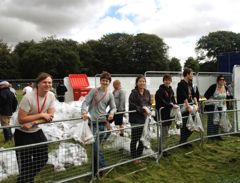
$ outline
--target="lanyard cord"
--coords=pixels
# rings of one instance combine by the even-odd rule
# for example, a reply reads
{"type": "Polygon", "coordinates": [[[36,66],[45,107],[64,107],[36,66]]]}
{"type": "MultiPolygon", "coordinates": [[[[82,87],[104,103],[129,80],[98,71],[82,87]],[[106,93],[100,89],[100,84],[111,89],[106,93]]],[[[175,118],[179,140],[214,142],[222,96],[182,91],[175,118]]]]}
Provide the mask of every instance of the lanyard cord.
{"type": "Polygon", "coordinates": [[[97,106],[100,102],[101,101],[105,98],[108,92],[106,90],[103,96],[98,100],[96,98],[99,93],[98,90],[99,89],[101,88],[97,88],[97,89],[94,94],[93,98],[94,102],[94,105],[97,106]]]}
{"type": "Polygon", "coordinates": [[[41,113],[43,110],[45,103],[46,103],[47,95],[45,97],[42,105],[40,109],[39,102],[38,89],[37,91],[37,97],[36,95],[37,101],[38,113],[41,113]]]}

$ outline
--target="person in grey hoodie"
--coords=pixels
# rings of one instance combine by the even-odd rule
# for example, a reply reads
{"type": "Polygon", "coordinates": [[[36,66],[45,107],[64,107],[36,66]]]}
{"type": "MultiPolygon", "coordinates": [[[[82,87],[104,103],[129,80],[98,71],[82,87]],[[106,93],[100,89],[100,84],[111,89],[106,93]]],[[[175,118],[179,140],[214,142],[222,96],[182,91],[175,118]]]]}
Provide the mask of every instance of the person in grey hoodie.
{"type": "MultiPolygon", "coordinates": [[[[104,131],[109,127],[109,123],[108,121],[112,120],[115,112],[116,112],[116,107],[113,94],[107,90],[111,81],[111,77],[110,73],[106,72],[103,72],[100,77],[100,82],[101,86],[97,88],[93,88],[86,97],[83,103],[82,104],[81,111],[83,119],[84,120],[90,120],[93,126],[93,134],[95,134],[97,130],[97,122],[98,124],[98,128],[99,132],[104,131]],[[106,110],[108,106],[110,107],[110,111],[108,117],[106,111],[106,110]]],[[[97,168],[97,157],[98,153],[96,152],[99,152],[99,167],[101,168],[105,166],[106,166],[106,160],[105,162],[104,156],[100,149],[98,150],[98,142],[97,137],[96,137],[94,145],[94,175],[96,175],[98,171],[97,168]]],[[[106,133],[101,133],[99,136],[99,142],[101,143],[106,135],[106,133]]]]}

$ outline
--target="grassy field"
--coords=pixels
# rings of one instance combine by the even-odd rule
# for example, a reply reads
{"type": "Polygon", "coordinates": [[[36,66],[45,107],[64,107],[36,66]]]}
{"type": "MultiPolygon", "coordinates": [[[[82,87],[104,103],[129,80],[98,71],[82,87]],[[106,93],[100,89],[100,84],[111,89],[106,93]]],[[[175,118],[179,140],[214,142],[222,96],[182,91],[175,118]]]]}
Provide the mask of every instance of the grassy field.
{"type": "Polygon", "coordinates": [[[209,142],[205,143],[202,150],[197,143],[194,144],[194,148],[190,150],[179,148],[169,151],[171,153],[170,156],[162,158],[158,164],[153,160],[147,159],[143,162],[147,165],[143,167],[139,167],[131,163],[117,168],[102,178],[100,182],[129,183],[137,183],[135,182],[143,183],[147,182],[156,183],[160,182],[163,183],[185,183],[189,182],[196,183],[236,183],[240,182],[240,176],[239,172],[240,166],[240,140],[238,136],[232,136],[230,137],[225,137],[224,141],[213,142],[209,142]],[[130,172],[137,171],[134,173],[130,172]]]}
{"type": "MultiPolygon", "coordinates": [[[[235,135],[236,136],[230,136],[224,137],[224,141],[205,141],[203,147],[197,142],[193,144],[195,148],[191,149],[176,148],[168,152],[171,154],[167,157],[163,157],[157,164],[155,159],[148,158],[143,160],[145,165],[140,167],[131,163],[126,164],[105,172],[103,178],[95,182],[106,183],[156,183],[186,183],[190,182],[195,183],[240,183],[240,176],[239,172],[240,168],[240,137],[235,135]]],[[[89,164],[78,167],[68,167],[66,171],[56,173],[51,165],[47,165],[41,173],[36,178],[36,182],[52,182],[68,176],[75,171],[74,175],[78,175],[75,173],[81,173],[82,171],[91,169],[89,164]]],[[[3,142],[3,137],[1,132],[0,135],[0,145],[5,148],[14,146],[13,142],[5,144],[3,142]]],[[[90,176],[79,180],[70,181],[73,183],[83,183],[90,182],[90,176]]],[[[5,183],[11,183],[16,181],[16,176],[12,176],[0,182],[5,183]]],[[[168,144],[175,145],[178,141],[178,136],[172,136],[168,144]]],[[[50,151],[57,148],[58,144],[54,145],[50,145],[50,151]]],[[[202,117],[205,129],[206,129],[206,115],[202,117]]],[[[199,134],[194,133],[191,138],[196,138],[199,134]]],[[[21,91],[19,91],[18,99],[20,102],[21,96],[21,91]]],[[[89,146],[88,152],[91,151],[89,146]]],[[[230,115],[231,120],[233,115],[230,115]]],[[[121,154],[119,154],[120,158],[121,154]]]]}
{"type": "MultiPolygon", "coordinates": [[[[199,143],[194,143],[194,149],[187,149],[177,148],[169,151],[170,155],[161,159],[158,164],[154,159],[147,158],[143,160],[145,165],[140,167],[131,163],[126,164],[113,169],[111,171],[105,172],[105,175],[97,182],[104,183],[108,182],[121,183],[156,183],[184,183],[188,182],[199,183],[240,183],[240,176],[239,172],[240,166],[240,136],[229,136],[224,138],[224,141],[217,141],[205,142],[203,148],[200,148],[199,143]]],[[[50,165],[47,165],[37,178],[37,182],[53,182],[50,180],[56,180],[69,174],[66,172],[56,173],[50,165]]],[[[72,181],[72,183],[84,183],[90,181],[90,176],[79,180],[72,181]]],[[[1,182],[6,183],[15,182],[17,176],[13,176],[1,182]]],[[[74,169],[77,171],[81,172],[81,168],[73,167],[68,170],[74,169]]]]}

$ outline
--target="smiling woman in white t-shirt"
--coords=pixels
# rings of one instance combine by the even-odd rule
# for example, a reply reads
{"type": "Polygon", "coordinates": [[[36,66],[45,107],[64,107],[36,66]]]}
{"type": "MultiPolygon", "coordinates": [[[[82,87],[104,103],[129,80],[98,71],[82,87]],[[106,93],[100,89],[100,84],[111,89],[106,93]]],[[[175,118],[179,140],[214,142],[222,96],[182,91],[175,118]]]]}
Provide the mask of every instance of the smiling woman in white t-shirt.
{"type": "MultiPolygon", "coordinates": [[[[33,91],[24,95],[19,105],[18,118],[18,123],[23,126],[15,130],[14,137],[15,142],[15,146],[21,146],[38,143],[46,142],[47,140],[42,130],[38,125],[39,122],[48,122],[52,121],[55,109],[54,108],[55,95],[49,90],[52,88],[52,76],[46,73],[41,73],[36,79],[35,87],[34,87],[33,91]]],[[[34,178],[41,170],[45,165],[48,160],[48,145],[40,145],[38,146],[23,148],[16,150],[18,164],[20,172],[18,177],[17,182],[34,182],[34,178]]]]}

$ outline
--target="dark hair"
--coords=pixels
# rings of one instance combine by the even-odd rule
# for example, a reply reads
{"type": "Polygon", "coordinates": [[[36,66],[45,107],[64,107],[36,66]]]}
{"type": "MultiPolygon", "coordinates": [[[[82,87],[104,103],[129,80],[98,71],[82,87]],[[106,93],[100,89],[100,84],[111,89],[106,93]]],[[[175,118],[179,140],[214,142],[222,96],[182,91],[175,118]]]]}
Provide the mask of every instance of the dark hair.
{"type": "Polygon", "coordinates": [[[51,75],[47,73],[43,72],[42,73],[41,72],[35,80],[35,86],[36,88],[39,82],[40,84],[40,82],[48,77],[51,77],[49,78],[53,79],[51,75]]]}
{"type": "Polygon", "coordinates": [[[217,78],[217,83],[220,79],[221,81],[221,78],[225,78],[224,77],[221,73],[217,78]]]}
{"type": "Polygon", "coordinates": [[[165,74],[163,77],[163,81],[167,80],[171,80],[172,82],[172,76],[169,74],[165,74]]]}
{"type": "Polygon", "coordinates": [[[102,79],[106,79],[110,81],[108,82],[111,82],[111,74],[105,71],[103,71],[100,76],[100,82],[102,79]]]}
{"type": "Polygon", "coordinates": [[[143,78],[145,81],[146,83],[146,79],[144,75],[141,74],[137,76],[135,83],[135,89],[137,89],[137,84],[140,79],[143,78]]]}
{"type": "Polygon", "coordinates": [[[191,73],[192,72],[194,71],[190,68],[184,68],[183,75],[183,77],[185,77],[191,73]]]}
{"type": "Polygon", "coordinates": [[[34,83],[31,82],[27,83],[27,86],[32,86],[32,84],[34,83]]]}

